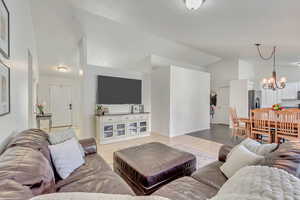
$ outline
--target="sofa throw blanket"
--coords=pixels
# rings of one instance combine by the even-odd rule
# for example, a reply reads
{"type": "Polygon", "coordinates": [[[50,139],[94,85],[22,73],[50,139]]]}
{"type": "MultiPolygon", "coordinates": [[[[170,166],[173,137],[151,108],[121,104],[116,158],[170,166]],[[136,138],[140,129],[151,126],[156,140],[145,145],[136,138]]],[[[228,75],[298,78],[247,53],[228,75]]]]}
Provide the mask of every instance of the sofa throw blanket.
{"type": "Polygon", "coordinates": [[[222,186],[220,190],[216,196],[210,200],[300,200],[300,179],[299,179],[283,170],[264,166],[248,166],[250,167],[245,167],[240,170],[222,186]]]}
{"type": "Polygon", "coordinates": [[[154,196],[145,196],[137,197],[126,195],[105,194],[99,193],[52,193],[54,194],[43,195],[32,198],[31,200],[168,200],[168,199],[160,197],[154,196]]]}

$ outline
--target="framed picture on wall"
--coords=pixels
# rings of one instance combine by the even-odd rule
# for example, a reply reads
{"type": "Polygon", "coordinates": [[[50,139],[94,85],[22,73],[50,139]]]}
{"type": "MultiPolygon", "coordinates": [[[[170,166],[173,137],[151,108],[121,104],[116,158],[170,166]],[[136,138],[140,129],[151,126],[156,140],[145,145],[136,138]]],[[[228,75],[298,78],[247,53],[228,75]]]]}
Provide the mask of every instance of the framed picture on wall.
{"type": "Polygon", "coordinates": [[[10,113],[10,70],[4,63],[0,62],[0,116],[2,116],[10,113]]]}
{"type": "Polygon", "coordinates": [[[9,12],[4,0],[0,0],[0,52],[4,57],[8,59],[10,56],[10,21],[9,12]]]}

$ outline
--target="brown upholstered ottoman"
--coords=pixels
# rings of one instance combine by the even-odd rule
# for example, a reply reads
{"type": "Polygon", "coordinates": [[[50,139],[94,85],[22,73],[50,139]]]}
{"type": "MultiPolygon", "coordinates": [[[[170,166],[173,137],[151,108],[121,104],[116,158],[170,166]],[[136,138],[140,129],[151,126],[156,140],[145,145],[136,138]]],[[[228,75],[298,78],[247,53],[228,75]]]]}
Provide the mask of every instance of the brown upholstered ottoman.
{"type": "Polygon", "coordinates": [[[114,153],[114,171],[117,173],[130,185],[137,195],[148,195],[154,192],[161,187],[166,184],[178,178],[191,175],[196,169],[196,158],[194,155],[175,149],[163,144],[154,142],[142,145],[121,150],[114,153]]]}

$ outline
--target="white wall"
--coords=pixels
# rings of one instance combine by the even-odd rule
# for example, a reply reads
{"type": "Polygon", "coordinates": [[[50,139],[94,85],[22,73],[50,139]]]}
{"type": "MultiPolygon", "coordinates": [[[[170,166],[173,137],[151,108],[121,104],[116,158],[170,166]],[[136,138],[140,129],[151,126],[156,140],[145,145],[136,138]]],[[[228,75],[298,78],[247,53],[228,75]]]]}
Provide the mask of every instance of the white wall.
{"type": "Polygon", "coordinates": [[[62,77],[47,75],[41,75],[40,78],[39,86],[38,91],[38,99],[39,103],[41,103],[45,102],[46,104],[46,112],[50,112],[51,99],[50,96],[50,89],[52,85],[57,85],[70,86],[72,91],[72,106],[73,104],[72,118],[73,126],[78,127],[79,125],[79,104],[78,99],[80,99],[80,92],[78,86],[78,80],[77,80],[70,78],[62,77]]]}
{"type": "Polygon", "coordinates": [[[122,69],[110,68],[95,66],[88,65],[86,70],[84,74],[83,87],[84,87],[82,97],[83,95],[83,126],[80,137],[83,138],[95,137],[95,109],[96,103],[97,81],[97,75],[111,76],[125,78],[137,79],[142,80],[142,102],[145,106],[145,111],[151,111],[151,98],[150,100],[151,95],[150,80],[149,75],[143,73],[122,69]]]}
{"type": "Polygon", "coordinates": [[[170,102],[171,108],[170,133],[170,137],[182,135],[193,132],[201,130],[210,129],[209,103],[210,105],[210,74],[208,73],[199,71],[175,66],[171,66],[171,98],[170,102]]]}
{"type": "Polygon", "coordinates": [[[238,74],[239,80],[249,80],[253,81],[255,78],[255,69],[254,65],[253,65],[250,63],[244,60],[239,59],[239,67],[238,71],[239,70],[238,74]]]}
{"type": "Polygon", "coordinates": [[[11,114],[0,117],[1,135],[0,140],[0,144],[5,140],[11,135],[13,131],[19,131],[28,128],[28,117],[30,116],[28,112],[28,95],[33,95],[28,93],[28,76],[27,55],[27,51],[29,47],[33,55],[34,61],[34,76],[37,76],[37,60],[35,39],[30,10],[28,0],[8,0],[10,1],[5,1],[7,5],[10,12],[11,52],[11,56],[10,60],[5,60],[1,55],[1,59],[6,63],[9,64],[11,72],[11,114]]]}
{"type": "Polygon", "coordinates": [[[238,117],[248,117],[248,91],[251,90],[253,85],[247,80],[234,80],[230,82],[230,107],[235,108],[237,112],[238,117]]]}
{"type": "Polygon", "coordinates": [[[238,68],[239,62],[238,64],[238,59],[233,59],[229,60],[223,60],[219,62],[208,66],[207,68],[207,72],[211,73],[211,88],[213,91],[216,90],[221,87],[225,87],[230,85],[230,81],[233,80],[237,80],[239,75],[238,72],[238,68]]]}
{"type": "Polygon", "coordinates": [[[171,79],[170,67],[160,67],[162,68],[157,68],[152,71],[151,76],[151,104],[152,126],[152,132],[158,133],[167,136],[169,136],[170,130],[170,106],[171,108],[170,101],[171,97],[170,96],[170,89],[171,79]]]}
{"type": "Polygon", "coordinates": [[[152,108],[151,112],[152,116],[152,132],[154,132],[170,137],[178,136],[200,130],[209,129],[209,105],[210,83],[210,74],[208,73],[176,66],[170,66],[168,67],[161,67],[153,69],[151,76],[151,98],[152,108]]]}

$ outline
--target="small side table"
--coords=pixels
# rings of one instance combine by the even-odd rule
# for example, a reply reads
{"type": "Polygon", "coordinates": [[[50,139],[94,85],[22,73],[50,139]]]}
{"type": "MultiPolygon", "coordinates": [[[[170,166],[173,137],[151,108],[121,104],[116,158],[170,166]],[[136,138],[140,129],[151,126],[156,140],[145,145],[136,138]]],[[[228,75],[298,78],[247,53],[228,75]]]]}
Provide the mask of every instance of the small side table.
{"type": "Polygon", "coordinates": [[[37,126],[39,130],[40,128],[40,122],[43,120],[48,120],[49,122],[49,131],[51,131],[52,125],[52,115],[51,113],[47,113],[45,114],[37,114],[36,116],[37,126]]]}

